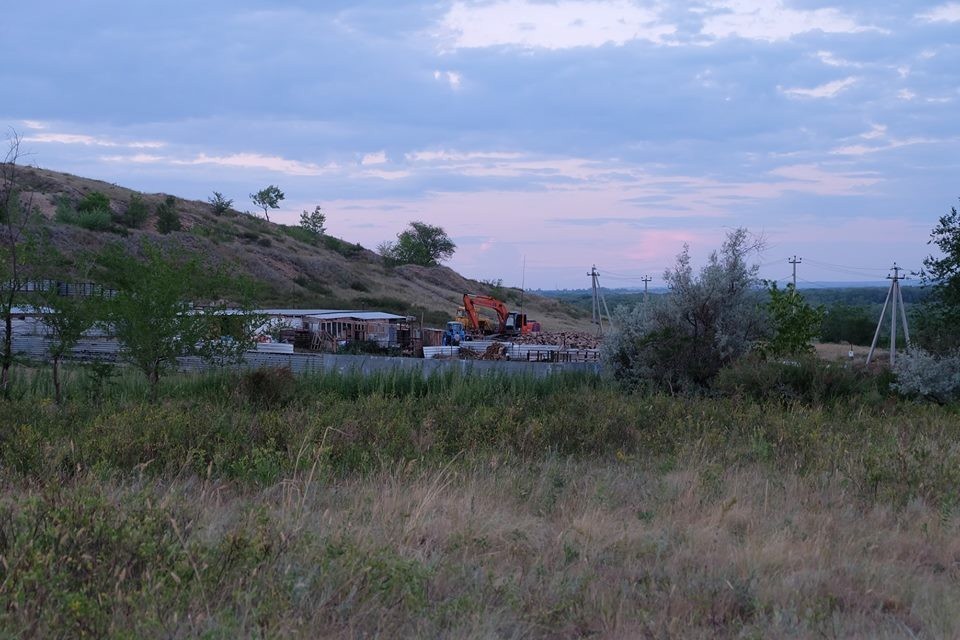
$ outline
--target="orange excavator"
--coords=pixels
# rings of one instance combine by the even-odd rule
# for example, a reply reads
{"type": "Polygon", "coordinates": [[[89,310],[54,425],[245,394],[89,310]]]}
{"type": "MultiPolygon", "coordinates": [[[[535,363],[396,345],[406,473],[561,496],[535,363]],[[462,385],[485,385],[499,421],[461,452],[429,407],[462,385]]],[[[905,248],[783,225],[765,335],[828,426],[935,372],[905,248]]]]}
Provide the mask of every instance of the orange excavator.
{"type": "Polygon", "coordinates": [[[490,296],[468,294],[464,294],[463,299],[467,328],[478,335],[491,334],[490,330],[483,319],[479,317],[476,307],[490,308],[497,314],[499,326],[495,335],[506,336],[521,334],[533,334],[540,333],[541,329],[540,323],[536,321],[528,321],[525,314],[509,311],[503,302],[490,296]]]}

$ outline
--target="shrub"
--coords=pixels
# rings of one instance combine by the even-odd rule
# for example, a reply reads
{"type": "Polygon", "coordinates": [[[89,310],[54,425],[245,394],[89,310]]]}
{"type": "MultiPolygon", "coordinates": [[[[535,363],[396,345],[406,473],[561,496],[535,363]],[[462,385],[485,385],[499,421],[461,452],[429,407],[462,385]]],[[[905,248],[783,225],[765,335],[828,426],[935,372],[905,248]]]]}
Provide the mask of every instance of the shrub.
{"type": "Polygon", "coordinates": [[[266,237],[262,237],[257,240],[257,244],[264,247],[269,247],[273,244],[272,243],[271,239],[266,237]]]}
{"type": "Polygon", "coordinates": [[[891,386],[901,394],[926,398],[942,403],[946,403],[960,398],[960,352],[955,351],[951,354],[936,356],[920,349],[914,349],[912,352],[899,356],[894,364],[894,372],[896,380],[891,386]]]}
{"type": "Polygon", "coordinates": [[[855,369],[842,363],[827,363],[811,356],[799,358],[795,361],[763,361],[753,357],[747,357],[721,370],[714,381],[713,390],[722,395],[737,397],[747,397],[758,400],[800,401],[807,403],[824,403],[878,391],[885,392],[888,386],[884,379],[861,369],[855,369]]]}
{"type": "Polygon", "coordinates": [[[225,198],[221,193],[215,191],[212,198],[207,198],[212,207],[214,215],[220,216],[230,211],[234,200],[225,198]]]}
{"type": "Polygon", "coordinates": [[[60,194],[55,200],[55,221],[68,224],[75,224],[77,210],[69,198],[65,195],[60,194]]]}
{"type": "Polygon", "coordinates": [[[287,404],[295,397],[296,393],[297,382],[290,368],[261,367],[245,373],[242,377],[240,385],[241,393],[250,403],[261,406],[275,406],[287,404]]]}
{"type": "Polygon", "coordinates": [[[109,212],[101,210],[89,211],[77,212],[76,216],[72,222],[72,224],[91,231],[110,231],[114,229],[112,218],[109,212]]]}
{"type": "Polygon", "coordinates": [[[164,202],[157,206],[157,229],[160,233],[165,234],[175,231],[181,231],[182,225],[176,207],[176,199],[172,196],[167,196],[164,202]]]}
{"type": "Polygon", "coordinates": [[[358,243],[355,244],[346,242],[338,238],[324,234],[321,238],[323,243],[326,248],[335,251],[345,257],[350,258],[359,254],[364,248],[358,243]]]}
{"type": "Polygon", "coordinates": [[[89,193],[81,199],[76,206],[76,210],[80,212],[106,211],[109,212],[110,208],[110,199],[103,193],[94,191],[89,193]]]}
{"type": "Polygon", "coordinates": [[[139,194],[132,194],[126,208],[120,219],[121,224],[131,228],[137,228],[141,227],[148,217],[149,213],[147,206],[139,194]]]}
{"type": "Polygon", "coordinates": [[[297,226],[279,225],[280,231],[288,236],[305,244],[315,245],[319,237],[304,228],[297,226]]]}
{"type": "Polygon", "coordinates": [[[752,241],[746,230],[741,228],[730,232],[719,253],[711,253],[707,264],[695,278],[690,262],[689,247],[685,246],[673,269],[663,274],[671,292],[640,304],[632,310],[621,310],[613,323],[617,330],[604,342],[604,359],[617,379],[627,386],[652,386],[674,392],[704,389],[721,369],[747,353],[765,332],[763,317],[753,291],[757,282],[757,265],[747,265],[747,256],[759,249],[759,242],[752,241]]]}

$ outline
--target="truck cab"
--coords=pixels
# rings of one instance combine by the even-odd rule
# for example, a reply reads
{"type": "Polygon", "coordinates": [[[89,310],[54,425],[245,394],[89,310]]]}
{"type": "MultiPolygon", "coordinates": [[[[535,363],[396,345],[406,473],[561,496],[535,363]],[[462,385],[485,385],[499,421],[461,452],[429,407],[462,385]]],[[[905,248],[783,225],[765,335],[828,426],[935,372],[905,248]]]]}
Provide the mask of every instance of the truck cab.
{"type": "Polygon", "coordinates": [[[467,338],[463,323],[458,321],[447,322],[443,337],[443,346],[457,346],[467,338]]]}

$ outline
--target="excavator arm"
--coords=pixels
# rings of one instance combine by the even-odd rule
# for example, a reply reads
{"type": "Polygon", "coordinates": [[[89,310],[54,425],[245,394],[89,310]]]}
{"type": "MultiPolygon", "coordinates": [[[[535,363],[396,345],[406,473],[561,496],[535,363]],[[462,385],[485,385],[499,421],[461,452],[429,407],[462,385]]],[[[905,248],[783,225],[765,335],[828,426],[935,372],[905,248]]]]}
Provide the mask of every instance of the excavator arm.
{"type": "Polygon", "coordinates": [[[480,331],[480,323],[476,307],[483,307],[492,309],[496,312],[499,322],[499,328],[498,332],[502,333],[506,330],[509,311],[504,303],[492,297],[480,295],[464,294],[463,298],[464,308],[473,330],[480,331]]]}

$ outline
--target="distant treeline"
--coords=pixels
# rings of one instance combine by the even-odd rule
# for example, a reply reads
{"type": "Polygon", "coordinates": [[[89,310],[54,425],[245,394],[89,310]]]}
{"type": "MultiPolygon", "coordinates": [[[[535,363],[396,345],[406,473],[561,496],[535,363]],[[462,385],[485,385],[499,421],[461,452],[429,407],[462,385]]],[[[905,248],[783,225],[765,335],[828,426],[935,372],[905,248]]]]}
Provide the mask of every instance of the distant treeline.
{"type": "MultiPolygon", "coordinates": [[[[798,291],[811,305],[824,307],[826,311],[822,325],[820,338],[822,342],[838,342],[859,345],[870,345],[889,289],[882,287],[838,287],[834,288],[802,288],[798,291]]],[[[643,302],[644,292],[633,289],[603,289],[603,296],[611,313],[620,307],[632,307],[643,302]]],[[[592,307],[592,292],[588,289],[578,290],[541,290],[538,294],[557,299],[590,311],[592,307]]],[[[911,308],[926,297],[928,290],[917,286],[902,286],[901,290],[907,313],[911,316],[911,308]]],[[[766,302],[766,290],[757,290],[758,305],[766,302]]],[[[881,340],[889,340],[889,322],[881,330],[881,340]]],[[[650,291],[649,296],[651,300],[665,293],[650,291]]]]}

